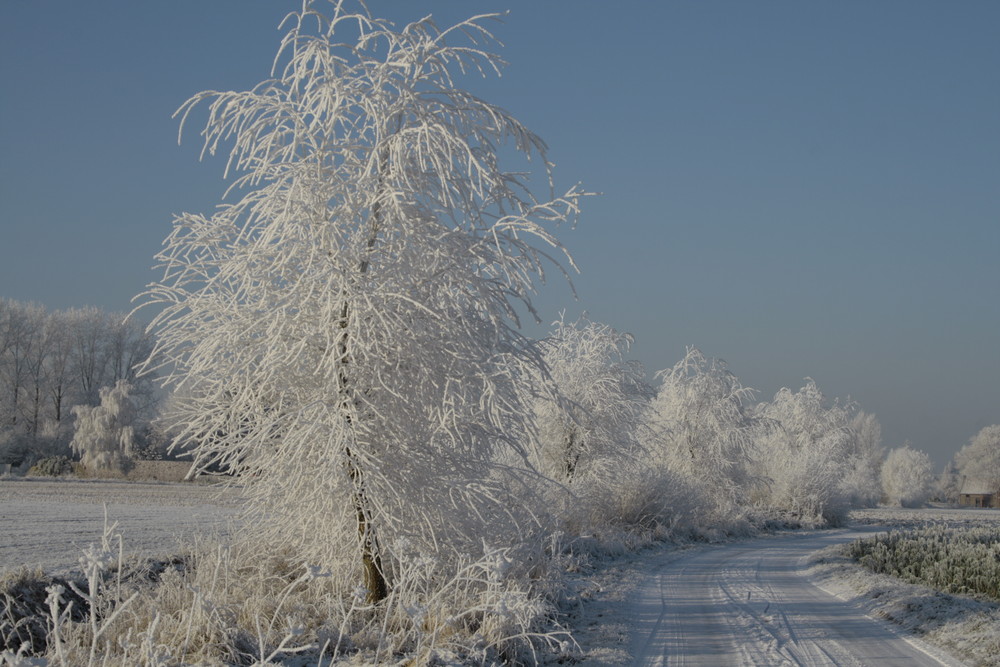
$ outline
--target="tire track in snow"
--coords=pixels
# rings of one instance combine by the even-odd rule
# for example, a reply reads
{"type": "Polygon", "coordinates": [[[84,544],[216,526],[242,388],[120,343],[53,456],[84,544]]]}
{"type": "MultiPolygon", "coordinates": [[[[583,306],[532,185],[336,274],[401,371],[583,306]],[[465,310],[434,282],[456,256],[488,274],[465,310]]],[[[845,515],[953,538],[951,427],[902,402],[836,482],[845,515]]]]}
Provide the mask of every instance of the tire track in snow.
{"type": "Polygon", "coordinates": [[[803,574],[805,556],[828,545],[853,539],[861,533],[839,530],[789,534],[709,547],[660,564],[639,589],[633,610],[632,654],[637,665],[684,665],[722,667],[729,665],[852,666],[923,667],[963,664],[945,657],[943,662],[914,646],[912,639],[902,637],[886,623],[867,617],[862,610],[813,586],[803,574]]]}

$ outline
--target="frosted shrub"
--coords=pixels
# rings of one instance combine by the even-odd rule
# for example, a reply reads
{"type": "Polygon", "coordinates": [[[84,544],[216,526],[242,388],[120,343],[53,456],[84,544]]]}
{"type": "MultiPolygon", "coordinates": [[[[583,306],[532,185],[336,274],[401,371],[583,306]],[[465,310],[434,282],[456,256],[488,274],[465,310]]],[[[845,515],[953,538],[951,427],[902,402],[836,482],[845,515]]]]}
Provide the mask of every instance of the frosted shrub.
{"type": "Polygon", "coordinates": [[[443,566],[434,556],[412,552],[407,555],[408,545],[396,550],[407,556],[397,566],[395,576],[398,583],[388,598],[384,640],[391,650],[416,655],[421,662],[437,657],[453,656],[488,664],[498,660],[538,662],[538,648],[550,648],[568,640],[569,634],[552,628],[552,616],[555,610],[536,587],[545,585],[545,578],[526,576],[525,569],[543,567],[547,559],[540,546],[533,549],[496,547],[483,542],[477,555],[459,554],[457,565],[443,566]]]}
{"type": "Polygon", "coordinates": [[[531,384],[552,389],[551,395],[538,396],[533,403],[537,434],[536,454],[540,471],[559,482],[589,484],[591,480],[603,477],[623,460],[637,455],[639,416],[650,394],[641,364],[625,358],[631,343],[631,337],[603,324],[582,320],[572,324],[560,319],[549,337],[543,341],[544,372],[531,384]]]}
{"type": "Polygon", "coordinates": [[[884,451],[881,442],[881,427],[875,415],[859,411],[850,418],[849,427],[851,437],[847,464],[848,468],[842,480],[842,486],[853,507],[875,507],[882,499],[882,487],[880,474],[884,451]]]}
{"type": "Polygon", "coordinates": [[[945,464],[934,485],[932,499],[942,502],[958,504],[959,500],[963,478],[960,474],[953,460],[945,464]]]}
{"type": "Polygon", "coordinates": [[[952,528],[933,526],[928,528],[906,531],[895,531],[851,543],[846,549],[849,556],[875,572],[892,575],[913,583],[925,585],[947,593],[983,596],[1000,601],[1000,527],[952,528]]]}
{"type": "Polygon", "coordinates": [[[702,487],[710,505],[721,514],[746,503],[751,488],[757,483],[750,465],[756,456],[758,438],[767,431],[768,422],[753,415],[752,408],[753,390],[742,386],[738,378],[727,369],[724,362],[706,358],[697,348],[689,347],[684,358],[674,366],[657,374],[660,385],[649,407],[646,419],[649,426],[645,443],[647,455],[651,460],[667,467],[702,487]]]}
{"type": "Polygon", "coordinates": [[[100,390],[100,404],[96,406],[77,405],[72,410],[76,418],[75,432],[71,445],[84,467],[90,470],[120,470],[132,458],[135,439],[133,427],[135,419],[135,410],[130,398],[131,384],[121,379],[114,387],[105,387],[100,390]]]}
{"type": "Polygon", "coordinates": [[[991,425],[983,428],[955,455],[954,461],[960,474],[968,478],[978,479],[995,488],[1000,488],[1000,425],[991,425]]]}
{"type": "Polygon", "coordinates": [[[599,545],[611,546],[617,543],[638,546],[652,539],[693,536],[711,523],[707,500],[700,489],[681,476],[661,466],[653,466],[641,460],[623,461],[605,476],[577,487],[567,499],[567,504],[562,513],[567,518],[567,535],[591,535],[597,538],[599,545]]]}
{"type": "Polygon", "coordinates": [[[788,511],[807,519],[817,518],[833,524],[842,523],[850,506],[851,495],[844,483],[845,475],[851,468],[852,437],[849,410],[838,403],[828,404],[816,384],[810,378],[802,389],[794,393],[786,388],[779,391],[771,402],[758,406],[758,415],[777,425],[760,438],[760,456],[757,463],[761,476],[769,480],[758,496],[765,504],[788,511]]]}
{"type": "Polygon", "coordinates": [[[890,451],[881,469],[881,479],[885,497],[890,504],[906,507],[918,506],[924,503],[931,494],[933,481],[931,460],[927,454],[913,449],[907,445],[890,451]]]}
{"type": "Polygon", "coordinates": [[[28,476],[60,476],[72,472],[73,468],[72,464],[68,458],[64,456],[56,456],[42,459],[35,463],[28,471],[28,476]]]}

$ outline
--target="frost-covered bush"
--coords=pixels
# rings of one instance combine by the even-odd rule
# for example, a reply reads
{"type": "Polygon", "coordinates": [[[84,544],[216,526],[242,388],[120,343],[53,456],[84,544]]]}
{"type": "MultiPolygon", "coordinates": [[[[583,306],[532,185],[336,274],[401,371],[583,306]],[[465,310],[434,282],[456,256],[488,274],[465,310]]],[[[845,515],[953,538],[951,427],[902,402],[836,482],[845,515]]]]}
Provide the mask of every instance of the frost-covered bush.
{"type": "Polygon", "coordinates": [[[931,460],[927,454],[913,449],[907,444],[902,447],[891,450],[881,468],[881,479],[885,498],[889,504],[906,507],[919,506],[927,500],[932,491],[933,478],[931,460]]]}
{"type": "Polygon", "coordinates": [[[905,531],[894,531],[851,543],[847,548],[848,555],[875,572],[892,575],[913,583],[918,583],[949,593],[984,596],[1000,601],[1000,527],[951,528],[942,526],[932,526],[927,528],[905,531]]]}
{"type": "Polygon", "coordinates": [[[56,456],[44,458],[35,463],[28,471],[28,476],[59,476],[71,473],[73,469],[72,463],[66,456],[56,456]]]}
{"type": "Polygon", "coordinates": [[[640,459],[623,461],[605,476],[575,488],[561,514],[567,519],[568,533],[572,535],[595,535],[600,542],[638,537],[657,539],[690,536],[708,524],[707,499],[701,489],[682,476],[661,466],[651,465],[640,459]]]}
{"type": "Polygon", "coordinates": [[[646,420],[649,427],[644,433],[645,454],[650,460],[683,476],[702,489],[704,497],[720,516],[727,514],[735,507],[745,504],[751,489],[758,481],[750,466],[757,455],[757,441],[769,428],[767,420],[754,416],[752,408],[753,390],[742,386],[738,378],[727,369],[723,361],[706,358],[697,348],[689,347],[684,358],[673,367],[658,373],[660,385],[647,411],[646,420]]]}
{"type": "Polygon", "coordinates": [[[859,411],[850,418],[849,428],[851,435],[847,465],[842,484],[852,506],[857,507],[874,507],[880,502],[882,495],[882,487],[880,475],[884,451],[881,442],[881,427],[875,415],[859,411]]]}
{"type": "Polygon", "coordinates": [[[131,385],[122,379],[113,387],[105,387],[100,390],[100,404],[94,407],[82,405],[73,407],[73,413],[76,417],[75,432],[71,445],[72,449],[80,458],[81,463],[89,470],[119,470],[133,457],[135,441],[134,426],[136,415],[134,406],[130,398],[131,385]]]}
{"type": "Polygon", "coordinates": [[[959,500],[962,481],[962,476],[953,460],[946,463],[935,484],[932,496],[932,499],[941,502],[958,504],[959,500]]]}
{"type": "Polygon", "coordinates": [[[990,425],[980,430],[955,456],[955,463],[960,474],[968,478],[980,480],[995,488],[1000,488],[1000,425],[990,425]]]}
{"type": "Polygon", "coordinates": [[[813,380],[807,378],[807,384],[796,393],[784,388],[777,393],[772,401],[758,406],[758,415],[777,425],[760,438],[759,474],[771,481],[757,493],[763,503],[806,517],[820,517],[833,524],[843,523],[852,498],[844,483],[846,473],[851,467],[852,436],[849,409],[836,402],[829,404],[813,380]]]}
{"type": "Polygon", "coordinates": [[[641,364],[626,358],[632,338],[603,324],[582,320],[572,324],[559,319],[551,335],[542,342],[545,367],[530,385],[549,390],[533,400],[537,441],[534,452],[540,471],[561,483],[589,484],[592,480],[604,477],[624,460],[637,456],[639,417],[650,393],[641,364]]]}

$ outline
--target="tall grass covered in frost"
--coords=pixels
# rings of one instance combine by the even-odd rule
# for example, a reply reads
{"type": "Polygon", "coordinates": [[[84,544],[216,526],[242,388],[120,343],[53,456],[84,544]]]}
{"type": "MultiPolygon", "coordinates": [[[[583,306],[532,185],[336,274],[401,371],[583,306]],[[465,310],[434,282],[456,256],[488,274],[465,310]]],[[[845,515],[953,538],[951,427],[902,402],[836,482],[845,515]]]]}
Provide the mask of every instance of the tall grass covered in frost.
{"type": "Polygon", "coordinates": [[[122,539],[113,525],[106,528],[100,544],[90,545],[81,560],[83,579],[54,582],[38,574],[33,581],[18,581],[18,591],[37,588],[30,610],[11,607],[17,617],[1,625],[0,665],[66,667],[101,665],[271,665],[295,658],[302,665],[328,665],[359,660],[367,664],[395,663],[405,658],[415,663],[534,664],[540,661],[539,650],[549,655],[572,654],[572,638],[554,622],[554,577],[548,576],[543,545],[534,553],[484,543],[477,554],[456,554],[451,563],[400,545],[408,557],[392,565],[395,585],[387,598],[375,606],[367,602],[364,590],[344,590],[342,572],[331,572],[296,561],[293,550],[260,549],[261,545],[243,541],[222,544],[205,541],[193,545],[188,553],[167,563],[139,563],[123,558],[122,539]]]}
{"type": "Polygon", "coordinates": [[[873,571],[894,576],[912,583],[925,585],[947,593],[981,596],[1000,600],[1000,527],[949,528],[942,526],[931,526],[926,528],[904,531],[894,531],[854,542],[847,547],[849,556],[873,571]]]}

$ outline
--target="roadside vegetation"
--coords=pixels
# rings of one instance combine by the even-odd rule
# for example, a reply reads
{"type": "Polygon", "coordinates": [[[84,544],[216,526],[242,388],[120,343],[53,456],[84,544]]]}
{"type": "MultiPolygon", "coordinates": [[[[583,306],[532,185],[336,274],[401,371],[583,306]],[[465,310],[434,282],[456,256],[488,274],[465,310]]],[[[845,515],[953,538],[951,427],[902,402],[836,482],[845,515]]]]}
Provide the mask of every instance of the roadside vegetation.
{"type": "Polygon", "coordinates": [[[847,549],[847,555],[874,572],[895,576],[908,582],[922,584],[943,592],[984,597],[1000,601],[1000,525],[964,527],[931,526],[912,530],[896,530],[854,542],[847,549]]]}
{"type": "Polygon", "coordinates": [[[976,667],[997,667],[1000,663],[1000,600],[987,592],[995,589],[1000,512],[989,510],[960,510],[949,508],[906,509],[895,506],[852,511],[851,522],[856,526],[890,527],[889,532],[821,550],[810,557],[808,574],[813,581],[828,591],[862,608],[873,617],[885,619],[906,632],[976,667]]]}

